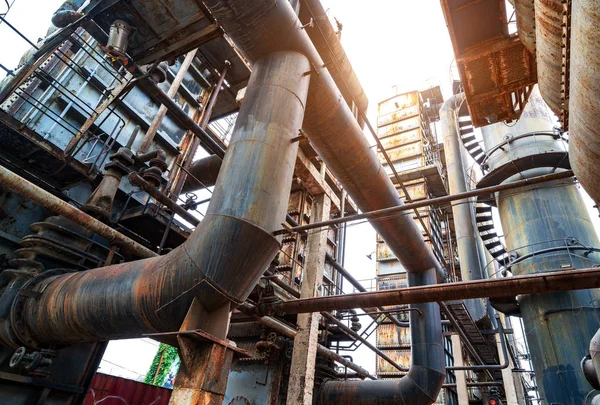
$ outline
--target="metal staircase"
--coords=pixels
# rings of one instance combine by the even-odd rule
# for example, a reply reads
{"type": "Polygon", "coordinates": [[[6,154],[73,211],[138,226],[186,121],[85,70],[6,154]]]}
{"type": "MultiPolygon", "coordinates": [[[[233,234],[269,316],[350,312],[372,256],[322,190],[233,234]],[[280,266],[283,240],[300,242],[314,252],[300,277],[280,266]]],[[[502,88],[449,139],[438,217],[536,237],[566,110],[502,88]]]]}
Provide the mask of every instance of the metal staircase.
{"type": "Polygon", "coordinates": [[[506,250],[497,233],[494,225],[492,213],[492,207],[490,203],[487,203],[478,201],[475,208],[476,222],[477,229],[482,240],[486,248],[490,254],[501,266],[506,267],[510,261],[508,252],[506,250]]]}
{"type": "Polygon", "coordinates": [[[485,156],[485,152],[476,138],[473,125],[471,119],[464,119],[470,117],[460,116],[458,122],[459,132],[461,141],[463,145],[475,162],[481,165],[484,160],[485,156]]]}

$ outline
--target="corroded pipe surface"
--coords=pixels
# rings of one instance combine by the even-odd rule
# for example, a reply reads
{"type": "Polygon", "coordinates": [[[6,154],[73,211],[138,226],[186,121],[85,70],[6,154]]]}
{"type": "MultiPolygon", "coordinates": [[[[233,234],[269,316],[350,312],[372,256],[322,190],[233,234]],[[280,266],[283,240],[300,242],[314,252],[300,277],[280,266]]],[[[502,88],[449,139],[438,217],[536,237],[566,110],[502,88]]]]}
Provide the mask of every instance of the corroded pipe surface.
{"type": "Polygon", "coordinates": [[[514,3],[519,38],[528,51],[534,55],[536,54],[536,42],[535,19],[535,15],[534,6],[535,0],[515,0],[514,3]]]}
{"type": "Polygon", "coordinates": [[[522,294],[542,294],[552,292],[587,289],[600,287],[600,268],[588,268],[575,271],[558,271],[529,275],[504,278],[411,287],[394,290],[349,294],[296,300],[266,306],[261,310],[265,313],[272,312],[287,314],[340,310],[374,306],[403,305],[430,302],[477,298],[511,296],[522,294]]]}
{"type": "Polygon", "coordinates": [[[5,168],[0,165],[0,183],[2,186],[10,189],[16,193],[33,201],[45,208],[65,217],[78,224],[79,224],[105,238],[110,244],[121,248],[123,252],[137,258],[148,258],[157,256],[157,254],[96,219],[65,202],[5,168]]]}
{"type": "Polygon", "coordinates": [[[358,109],[366,113],[368,108],[368,99],[364,90],[349,60],[337,34],[330,22],[328,15],[322,5],[320,0],[302,0],[300,10],[300,19],[303,24],[309,24],[312,18],[314,27],[307,32],[314,45],[324,62],[328,67],[332,77],[350,107],[354,101],[358,109]]]}
{"type": "Polygon", "coordinates": [[[561,102],[562,58],[562,4],[561,0],[535,0],[535,21],[536,43],[536,57],[539,88],[542,96],[554,113],[560,116],[560,112],[562,107],[561,102]]]}
{"type": "Polygon", "coordinates": [[[597,1],[587,0],[573,0],[572,5],[570,87],[570,162],[581,184],[595,202],[600,204],[600,148],[600,32],[597,25],[600,20],[600,5],[597,1]]]}
{"type": "Polygon", "coordinates": [[[62,344],[133,337],[148,333],[178,330],[192,301],[195,296],[208,312],[229,303],[240,304],[246,299],[279,249],[281,243],[271,234],[285,219],[298,143],[292,142],[301,126],[310,76],[303,75],[310,68],[307,59],[296,52],[279,52],[256,61],[223,166],[204,220],[185,243],[165,256],[46,279],[32,287],[43,292],[38,300],[26,302],[22,314],[13,312],[13,324],[24,323],[19,332],[33,338],[33,345],[62,344]]]}

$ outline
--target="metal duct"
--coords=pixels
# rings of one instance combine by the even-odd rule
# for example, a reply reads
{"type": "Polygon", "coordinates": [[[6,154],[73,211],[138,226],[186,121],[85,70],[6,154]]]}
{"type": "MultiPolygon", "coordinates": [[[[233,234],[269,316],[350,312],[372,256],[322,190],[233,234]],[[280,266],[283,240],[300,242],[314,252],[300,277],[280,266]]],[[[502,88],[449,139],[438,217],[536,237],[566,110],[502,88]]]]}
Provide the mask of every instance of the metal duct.
{"type": "Polygon", "coordinates": [[[197,297],[208,312],[229,303],[240,304],[245,300],[279,249],[281,244],[272,234],[285,218],[298,144],[291,141],[301,127],[310,76],[303,74],[311,68],[305,56],[295,52],[276,52],[256,61],[228,150],[206,215],[201,224],[184,244],[166,256],[43,279],[33,283],[29,288],[41,292],[39,299],[24,301],[18,311],[13,311],[13,326],[19,338],[29,347],[134,337],[146,333],[178,330],[193,298],[197,297]]]}
{"type": "MultiPolygon", "coordinates": [[[[444,102],[440,110],[440,122],[443,140],[447,171],[449,191],[451,195],[467,192],[467,183],[465,175],[465,166],[463,162],[457,122],[457,113],[465,99],[464,92],[451,97],[444,102]]],[[[478,242],[474,228],[475,221],[469,198],[452,202],[452,210],[455,226],[456,240],[460,263],[462,281],[484,279],[480,258],[478,253],[479,249],[478,242]]],[[[468,300],[466,303],[473,319],[479,320],[486,316],[485,303],[480,300],[468,300]]]]}
{"type": "MultiPolygon", "coordinates": [[[[287,0],[264,0],[249,2],[241,0],[210,0],[205,3],[215,18],[251,61],[260,59],[264,55],[274,51],[285,49],[295,50],[307,56],[311,65],[311,84],[308,97],[306,114],[303,127],[311,143],[328,167],[363,212],[402,204],[400,197],[367,140],[319,55],[287,0]]],[[[413,350],[413,363],[407,377],[396,381],[382,382],[378,392],[379,402],[374,402],[370,382],[328,382],[321,386],[320,399],[326,403],[344,398],[356,404],[373,403],[386,404],[401,398],[410,398],[411,404],[430,404],[436,399],[445,377],[439,307],[435,303],[422,305],[423,321],[415,322],[411,314],[413,350]]],[[[382,221],[372,221],[373,226],[386,242],[408,272],[410,286],[436,283],[436,273],[444,277],[444,273],[409,213],[405,213],[382,221]]]]}
{"type": "Polygon", "coordinates": [[[539,88],[543,98],[553,112],[559,116],[562,108],[566,108],[562,104],[561,98],[562,64],[562,36],[563,32],[562,23],[562,0],[535,0],[535,22],[536,44],[536,53],[537,69],[539,88]]]}
{"type": "Polygon", "coordinates": [[[183,194],[207,187],[215,186],[222,162],[222,159],[216,155],[211,155],[204,158],[194,161],[191,165],[188,171],[190,175],[186,177],[186,180],[181,192],[183,194]]]}
{"type": "Polygon", "coordinates": [[[600,203],[600,164],[600,108],[599,100],[600,98],[600,32],[597,25],[600,20],[600,6],[597,1],[587,0],[573,0],[572,5],[571,25],[570,102],[570,162],[579,181],[595,202],[600,203]]]}
{"type": "MultiPolygon", "coordinates": [[[[340,90],[346,101],[351,108],[354,102],[358,109],[366,113],[368,108],[368,98],[351,64],[341,43],[338,35],[331,24],[326,12],[322,5],[320,0],[303,0],[300,9],[300,19],[303,24],[308,24],[312,20],[314,25],[311,29],[307,30],[308,35],[328,68],[331,75],[340,90]]],[[[362,127],[364,124],[359,116],[359,123],[362,127]]]]}
{"type": "Polygon", "coordinates": [[[58,28],[62,28],[74,22],[84,15],[78,11],[80,7],[84,4],[86,0],[66,0],[53,15],[51,19],[52,24],[58,28]]]}
{"type": "Polygon", "coordinates": [[[536,54],[536,42],[535,19],[535,12],[534,6],[535,0],[514,0],[514,5],[519,38],[527,50],[534,55],[536,54]]]}

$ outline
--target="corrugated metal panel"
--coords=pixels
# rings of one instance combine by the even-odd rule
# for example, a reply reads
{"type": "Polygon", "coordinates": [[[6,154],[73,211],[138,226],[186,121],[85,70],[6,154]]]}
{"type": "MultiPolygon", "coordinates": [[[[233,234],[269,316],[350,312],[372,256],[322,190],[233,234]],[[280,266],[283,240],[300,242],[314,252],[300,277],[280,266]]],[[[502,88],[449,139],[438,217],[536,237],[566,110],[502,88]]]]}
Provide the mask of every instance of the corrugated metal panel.
{"type": "Polygon", "coordinates": [[[419,92],[417,91],[412,91],[402,94],[396,95],[379,103],[378,106],[378,116],[380,116],[399,110],[415,105],[420,103],[419,92]]]}
{"type": "Polygon", "coordinates": [[[94,405],[98,404],[109,405],[115,404],[124,405],[168,405],[170,399],[171,393],[170,389],[149,385],[144,383],[113,376],[97,373],[94,377],[85,399],[82,405],[94,405]]]}
{"type": "Polygon", "coordinates": [[[415,128],[415,129],[381,139],[381,142],[385,150],[386,150],[403,145],[423,140],[422,139],[422,132],[421,128],[415,128]]]}
{"type": "MultiPolygon", "coordinates": [[[[401,349],[399,350],[383,350],[387,356],[388,356],[393,360],[399,365],[404,368],[410,368],[411,364],[411,353],[410,349],[401,349]]],[[[385,375],[386,374],[396,374],[400,373],[400,371],[383,359],[378,356],[377,363],[377,374],[385,375]]]]}
{"type": "Polygon", "coordinates": [[[380,127],[377,131],[378,137],[385,137],[417,128],[421,128],[421,120],[419,116],[415,116],[404,120],[380,127]]]}
{"type": "Polygon", "coordinates": [[[407,118],[415,116],[420,114],[420,109],[418,104],[407,107],[378,117],[377,121],[378,127],[379,127],[403,120],[407,118]]]}
{"type": "Polygon", "coordinates": [[[410,331],[410,327],[400,327],[391,323],[380,325],[377,329],[377,336],[376,343],[378,348],[386,348],[404,346],[410,346],[411,342],[410,331]]]}
{"type": "MultiPolygon", "coordinates": [[[[417,156],[421,156],[423,153],[423,145],[421,141],[409,144],[400,146],[386,151],[389,157],[392,162],[404,160],[417,156]]],[[[380,152],[379,157],[382,164],[386,162],[386,160],[380,152]]]]}

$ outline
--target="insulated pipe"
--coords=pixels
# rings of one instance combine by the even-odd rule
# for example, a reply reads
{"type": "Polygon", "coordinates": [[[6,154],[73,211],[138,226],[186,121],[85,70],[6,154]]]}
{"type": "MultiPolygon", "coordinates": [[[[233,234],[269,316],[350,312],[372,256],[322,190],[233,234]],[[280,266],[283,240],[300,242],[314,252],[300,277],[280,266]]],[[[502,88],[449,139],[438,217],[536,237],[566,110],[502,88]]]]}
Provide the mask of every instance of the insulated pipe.
{"type": "Polygon", "coordinates": [[[285,218],[298,144],[291,141],[301,128],[309,80],[304,73],[310,68],[306,57],[296,52],[277,52],[265,56],[255,63],[227,153],[205,217],[200,225],[184,244],[165,256],[44,279],[29,287],[41,293],[37,300],[26,300],[21,310],[12,312],[12,321],[18,336],[27,346],[42,347],[51,344],[65,344],[135,337],[143,334],[178,330],[193,299],[197,298],[208,313],[229,304],[238,305],[244,302],[280,248],[280,242],[271,234],[285,218]]]}
{"type": "Polygon", "coordinates": [[[514,0],[514,4],[518,33],[518,35],[522,43],[525,47],[532,55],[536,55],[536,42],[535,19],[535,15],[534,6],[535,0],[514,0]]]}
{"type": "MultiPolygon", "coordinates": [[[[463,161],[457,122],[457,112],[465,101],[465,93],[459,93],[447,99],[443,104],[439,112],[441,129],[444,147],[444,153],[446,161],[448,185],[450,194],[454,195],[468,191],[465,173],[465,165],[463,161]]],[[[477,238],[474,228],[475,219],[470,199],[452,201],[452,209],[461,274],[463,281],[478,280],[484,278],[478,253],[479,249],[477,238]]],[[[487,315],[485,302],[478,300],[467,300],[466,304],[472,317],[476,321],[480,320],[487,315]]]]}
{"type": "Polygon", "coordinates": [[[80,7],[84,4],[86,0],[66,0],[53,15],[51,21],[53,25],[59,28],[63,28],[72,23],[76,21],[84,15],[78,11],[80,7]]]}
{"type": "MultiPolygon", "coordinates": [[[[536,56],[538,80],[540,92],[545,101],[555,114],[560,116],[561,109],[566,108],[562,104],[561,98],[562,66],[562,37],[563,31],[562,24],[563,20],[562,15],[562,0],[535,0],[535,12],[536,56]]],[[[590,3],[596,3],[591,0],[590,3]]]]}
{"type": "Polygon", "coordinates": [[[571,31],[570,96],[570,162],[581,184],[595,202],[600,203],[600,141],[600,82],[600,31],[597,26],[600,19],[600,6],[597,1],[587,0],[572,0],[571,31]]]}
{"type": "Polygon", "coordinates": [[[211,187],[215,185],[223,160],[216,155],[211,155],[204,158],[202,158],[193,162],[188,170],[189,174],[187,177],[181,192],[183,194],[205,188],[211,187]]]}
{"type": "MultiPolygon", "coordinates": [[[[302,0],[300,10],[300,19],[303,24],[310,24],[311,18],[314,25],[307,33],[324,62],[345,99],[348,105],[352,108],[353,104],[360,110],[366,113],[368,108],[368,99],[364,90],[349,60],[337,34],[332,25],[326,12],[321,3],[321,0],[302,0]]],[[[365,124],[359,118],[359,123],[361,127],[365,124]]]]}

